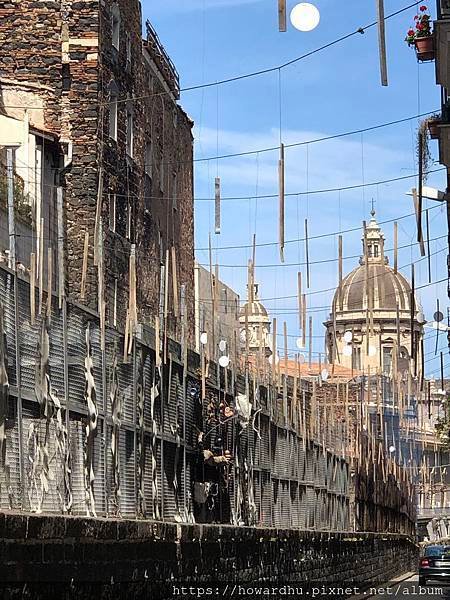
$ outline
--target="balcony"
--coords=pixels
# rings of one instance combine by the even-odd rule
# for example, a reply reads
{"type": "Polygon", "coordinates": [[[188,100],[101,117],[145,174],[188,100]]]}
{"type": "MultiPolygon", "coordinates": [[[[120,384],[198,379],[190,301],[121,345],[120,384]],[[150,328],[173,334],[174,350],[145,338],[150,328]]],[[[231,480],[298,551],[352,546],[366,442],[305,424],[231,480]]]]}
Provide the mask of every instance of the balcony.
{"type": "Polygon", "coordinates": [[[437,0],[437,18],[440,19],[446,18],[450,18],[450,0],[437,0]]]}
{"type": "Polygon", "coordinates": [[[180,93],[180,86],[179,75],[174,64],[167,53],[151,23],[147,20],[146,22],[147,38],[143,43],[145,48],[147,49],[152,59],[157,66],[163,78],[167,84],[170,90],[174,95],[176,99],[179,99],[180,93]]]}
{"type": "Polygon", "coordinates": [[[438,0],[437,19],[434,24],[436,59],[436,75],[437,83],[447,90],[450,89],[450,74],[449,70],[450,60],[450,0],[438,0]]]}

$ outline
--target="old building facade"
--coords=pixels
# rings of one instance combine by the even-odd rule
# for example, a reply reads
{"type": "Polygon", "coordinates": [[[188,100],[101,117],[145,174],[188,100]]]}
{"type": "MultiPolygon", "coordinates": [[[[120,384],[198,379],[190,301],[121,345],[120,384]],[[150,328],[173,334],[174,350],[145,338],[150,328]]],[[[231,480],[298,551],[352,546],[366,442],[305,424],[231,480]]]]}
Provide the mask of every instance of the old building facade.
{"type": "MultiPolygon", "coordinates": [[[[130,255],[136,255],[137,312],[139,321],[153,323],[156,316],[164,313],[167,334],[180,338],[182,315],[191,341],[194,335],[194,292],[192,123],[178,104],[179,76],[150,23],[143,41],[141,6],[137,0],[122,0],[115,2],[63,2],[0,2],[0,111],[5,119],[26,123],[40,133],[38,147],[53,151],[51,177],[42,182],[43,198],[33,204],[35,222],[32,236],[39,235],[35,212],[45,215],[44,205],[56,206],[56,188],[61,185],[64,198],[65,262],[63,272],[65,293],[71,300],[84,303],[96,310],[104,296],[107,322],[124,328],[130,293],[130,255]]],[[[31,156],[24,168],[35,174],[35,156],[31,156]]]]}

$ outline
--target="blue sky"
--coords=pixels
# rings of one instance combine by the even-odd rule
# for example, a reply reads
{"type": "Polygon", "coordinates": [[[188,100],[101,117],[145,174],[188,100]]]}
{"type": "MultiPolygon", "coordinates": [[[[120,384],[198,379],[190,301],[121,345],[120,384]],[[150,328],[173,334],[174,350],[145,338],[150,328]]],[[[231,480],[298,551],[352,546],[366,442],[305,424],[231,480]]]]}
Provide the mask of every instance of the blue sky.
{"type": "MultiPolygon", "coordinates": [[[[195,122],[195,155],[199,158],[276,146],[280,138],[280,100],[281,96],[281,137],[284,143],[305,141],[439,109],[439,89],[435,84],[434,63],[418,65],[414,53],[404,42],[405,33],[414,19],[414,8],[387,21],[387,39],[389,87],[380,86],[376,27],[281,70],[281,83],[277,72],[220,86],[183,93],[180,102],[195,122]]],[[[321,23],[315,31],[303,34],[288,26],[288,33],[278,33],[276,0],[154,0],[143,2],[143,16],[151,20],[180,73],[182,88],[206,83],[281,64],[375,20],[375,3],[361,0],[314,0],[321,13],[321,23]]],[[[310,236],[358,227],[368,218],[372,197],[376,202],[378,220],[384,221],[412,213],[412,200],[405,192],[416,183],[413,179],[354,190],[321,194],[306,194],[314,190],[343,187],[409,175],[416,172],[415,146],[417,119],[399,125],[316,144],[308,144],[286,151],[286,192],[298,194],[286,199],[286,241],[303,238],[304,218],[308,218],[310,236]]],[[[256,195],[277,194],[277,151],[230,159],[198,162],[195,171],[196,221],[196,248],[208,247],[208,234],[214,227],[214,194],[214,177],[221,176],[223,197],[246,197],[222,202],[222,234],[212,236],[214,262],[220,263],[220,277],[244,296],[249,249],[223,250],[224,245],[249,245],[254,231],[260,244],[278,240],[278,198],[255,200],[256,195]]],[[[297,272],[305,267],[281,265],[277,245],[257,249],[257,277],[263,299],[272,316],[287,321],[293,353],[297,331],[296,299],[282,297],[295,295],[297,272]]],[[[319,292],[337,284],[337,235],[310,242],[311,280],[309,302],[314,318],[314,352],[323,352],[323,322],[327,317],[333,292],[319,292]]],[[[442,284],[424,288],[419,295],[429,321],[432,317],[438,296],[443,309],[447,309],[446,286],[442,284]]],[[[420,261],[416,246],[400,250],[399,265],[416,264],[417,285],[427,283],[427,260],[420,261]]],[[[431,243],[433,280],[444,279],[446,267],[445,238],[431,243]]],[[[431,239],[445,235],[445,214],[436,203],[430,202],[431,239]]],[[[361,231],[344,234],[344,256],[354,257],[361,252],[361,231]]],[[[399,245],[410,245],[415,239],[414,218],[399,220],[399,245]]],[[[304,244],[292,242],[286,246],[286,263],[304,263],[304,244]]],[[[427,367],[430,374],[440,367],[432,352],[434,331],[427,330],[427,367]]],[[[406,6],[408,2],[385,0],[386,15],[406,6]]],[[[441,188],[445,185],[443,173],[429,176],[429,184],[441,188]]],[[[392,223],[384,227],[388,248],[392,248],[392,223]]],[[[355,257],[344,262],[345,273],[358,264],[355,257]]],[[[198,261],[208,263],[208,252],[197,250],[198,261]]],[[[431,141],[431,153],[437,161],[437,142],[431,141]]],[[[289,10],[297,2],[288,0],[289,10]]],[[[446,347],[443,334],[439,346],[446,347]]],[[[402,272],[410,275],[409,265],[402,272]]]]}

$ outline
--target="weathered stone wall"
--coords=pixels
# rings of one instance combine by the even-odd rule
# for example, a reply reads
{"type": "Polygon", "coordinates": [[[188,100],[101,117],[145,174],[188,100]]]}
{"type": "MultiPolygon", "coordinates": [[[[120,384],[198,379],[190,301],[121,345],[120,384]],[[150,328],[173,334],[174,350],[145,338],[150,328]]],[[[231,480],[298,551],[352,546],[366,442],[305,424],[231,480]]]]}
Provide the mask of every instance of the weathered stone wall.
{"type": "MultiPolygon", "coordinates": [[[[18,107],[22,105],[33,106],[37,97],[40,97],[45,108],[45,118],[42,112],[38,115],[31,111],[30,120],[40,122],[45,128],[54,132],[59,132],[59,115],[57,105],[61,90],[60,3],[52,1],[36,2],[32,0],[0,0],[0,109],[4,113],[3,105],[18,107]],[[15,81],[13,90],[4,80],[15,81]]],[[[5,111],[14,116],[23,114],[23,109],[12,108],[5,111]]]]}
{"type": "Polygon", "coordinates": [[[164,79],[156,66],[151,48],[145,44],[143,49],[141,33],[141,8],[138,0],[120,0],[117,4],[120,16],[120,34],[119,49],[113,48],[111,34],[111,3],[102,4],[100,15],[100,48],[102,59],[100,76],[102,101],[105,105],[102,133],[99,142],[99,152],[102,156],[105,177],[103,211],[104,223],[111,223],[111,204],[109,195],[116,194],[116,212],[115,227],[105,227],[107,287],[110,300],[107,310],[107,317],[112,318],[113,304],[111,300],[116,280],[118,295],[117,301],[119,322],[124,321],[128,295],[128,260],[131,244],[136,242],[137,260],[138,306],[141,319],[152,322],[159,313],[161,282],[161,265],[166,262],[166,250],[170,252],[169,301],[168,331],[173,338],[180,339],[180,323],[173,313],[172,259],[171,248],[176,247],[178,286],[186,286],[186,304],[189,341],[194,344],[194,263],[193,170],[192,166],[193,154],[192,122],[178,105],[174,96],[170,94],[164,79]],[[109,106],[111,86],[115,86],[119,98],[117,128],[117,141],[109,137],[109,106]],[[129,109],[133,114],[134,129],[133,158],[127,156],[126,142],[127,134],[126,120],[129,109]],[[127,231],[128,213],[132,215],[133,226],[127,231]],[[151,143],[151,157],[146,154],[146,146],[151,143]],[[138,99],[130,103],[125,100],[133,96],[138,99]],[[130,61],[126,61],[131,49],[130,61]]]}
{"type": "MultiPolygon", "coordinates": [[[[112,322],[116,305],[116,324],[124,325],[129,289],[129,257],[132,243],[136,243],[138,312],[141,322],[153,323],[159,311],[161,265],[166,259],[166,250],[176,247],[178,286],[185,286],[188,342],[194,343],[193,154],[192,122],[177,104],[176,96],[168,90],[150,45],[143,51],[141,6],[138,0],[127,0],[100,2],[96,0],[45,2],[0,0],[0,108],[12,116],[23,118],[24,110],[12,106],[32,106],[29,116],[32,124],[55,133],[61,141],[61,152],[66,154],[66,168],[61,179],[65,195],[67,296],[72,300],[80,301],[85,232],[89,231],[89,250],[85,302],[93,309],[97,309],[97,268],[94,264],[94,235],[100,167],[103,171],[102,205],[107,319],[112,322]],[[117,141],[109,136],[109,108],[112,81],[116,87],[118,100],[117,141]],[[120,41],[118,50],[112,46],[112,7],[117,6],[120,16],[120,41]],[[127,112],[130,108],[133,113],[133,156],[126,156],[127,112]],[[152,173],[146,177],[146,147],[148,141],[152,146],[152,173]],[[116,217],[112,226],[110,195],[116,195],[116,217]],[[72,163],[69,155],[72,143],[72,163]]],[[[170,266],[168,334],[179,340],[181,330],[180,319],[175,317],[173,307],[172,268],[170,266]]]]}
{"type": "Polygon", "coordinates": [[[120,588],[135,597],[172,598],[172,586],[210,581],[254,584],[268,579],[285,583],[291,581],[384,583],[399,575],[415,569],[418,552],[417,546],[407,536],[370,534],[320,533],[308,531],[158,523],[147,521],[132,521],[8,514],[0,514],[0,533],[1,545],[0,580],[22,589],[25,582],[39,584],[26,587],[30,598],[43,597],[46,582],[71,583],[72,594],[83,589],[82,583],[93,582],[108,584],[114,583],[105,597],[118,598],[120,588]]]}

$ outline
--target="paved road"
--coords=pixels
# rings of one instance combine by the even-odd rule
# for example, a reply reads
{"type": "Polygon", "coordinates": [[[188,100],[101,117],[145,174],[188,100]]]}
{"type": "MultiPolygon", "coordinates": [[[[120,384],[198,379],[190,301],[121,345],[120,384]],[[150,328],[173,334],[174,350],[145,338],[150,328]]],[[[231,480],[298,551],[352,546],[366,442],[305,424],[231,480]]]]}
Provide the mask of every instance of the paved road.
{"type": "Polygon", "coordinates": [[[380,586],[379,594],[372,596],[372,598],[387,600],[391,598],[413,599],[415,598],[423,600],[427,598],[445,598],[446,600],[450,600],[450,583],[445,585],[441,585],[437,582],[431,582],[425,586],[419,586],[418,575],[414,575],[414,576],[400,583],[393,583],[389,586],[380,586]]]}

